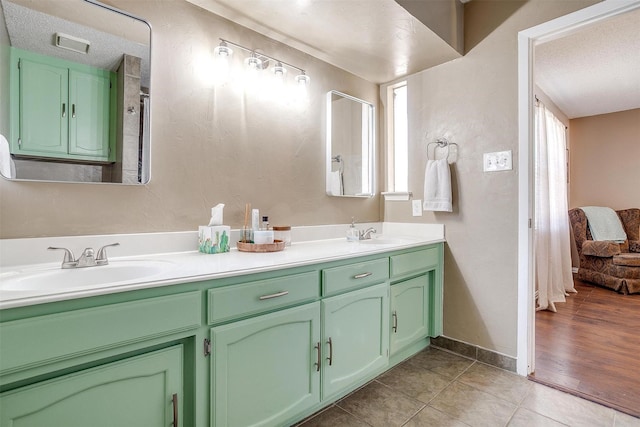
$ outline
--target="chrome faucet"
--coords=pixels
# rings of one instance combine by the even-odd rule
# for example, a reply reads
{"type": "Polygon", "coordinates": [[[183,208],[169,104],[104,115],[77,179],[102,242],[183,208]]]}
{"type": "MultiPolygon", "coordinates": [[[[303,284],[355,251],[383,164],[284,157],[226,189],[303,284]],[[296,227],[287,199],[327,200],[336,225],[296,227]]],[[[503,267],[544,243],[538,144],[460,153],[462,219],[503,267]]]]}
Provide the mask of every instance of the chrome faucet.
{"type": "Polygon", "coordinates": [[[371,239],[371,234],[372,234],[376,233],[376,229],[372,227],[369,228],[363,231],[362,230],[360,231],[359,240],[367,240],[371,239]]]}
{"type": "Polygon", "coordinates": [[[106,247],[119,246],[119,243],[112,243],[104,246],[100,248],[95,256],[93,248],[86,248],[80,257],[76,260],[72,251],[66,248],[58,247],[48,247],[47,250],[61,250],[65,251],[64,258],[61,267],[63,269],[82,268],[95,266],[108,265],[108,260],[106,251],[106,247]]]}

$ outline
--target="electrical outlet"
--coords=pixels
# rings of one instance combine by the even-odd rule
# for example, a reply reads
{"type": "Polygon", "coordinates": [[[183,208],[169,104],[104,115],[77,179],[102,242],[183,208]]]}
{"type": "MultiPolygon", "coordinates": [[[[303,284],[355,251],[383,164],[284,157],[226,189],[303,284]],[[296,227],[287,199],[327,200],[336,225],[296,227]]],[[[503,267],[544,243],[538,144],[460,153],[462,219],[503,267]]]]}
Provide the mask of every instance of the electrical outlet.
{"type": "Polygon", "coordinates": [[[413,216],[421,216],[423,215],[422,204],[422,200],[412,200],[412,212],[413,216]]]}
{"type": "Polygon", "coordinates": [[[483,168],[484,172],[490,172],[508,170],[512,170],[512,150],[497,152],[489,153],[484,153],[483,158],[483,168]]]}

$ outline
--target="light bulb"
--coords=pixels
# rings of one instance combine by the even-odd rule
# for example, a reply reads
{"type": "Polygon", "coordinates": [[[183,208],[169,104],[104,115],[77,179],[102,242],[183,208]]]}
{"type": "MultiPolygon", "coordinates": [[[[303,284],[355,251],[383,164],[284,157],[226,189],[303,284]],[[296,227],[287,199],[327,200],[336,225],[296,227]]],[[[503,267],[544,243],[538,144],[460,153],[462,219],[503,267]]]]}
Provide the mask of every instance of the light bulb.
{"type": "Polygon", "coordinates": [[[296,82],[297,82],[299,86],[305,86],[309,85],[310,81],[310,77],[307,75],[306,75],[305,71],[301,71],[301,74],[297,76],[296,77],[296,82]]]}
{"type": "Polygon", "coordinates": [[[252,52],[250,57],[245,60],[245,64],[249,69],[256,70],[261,69],[262,64],[262,60],[258,58],[254,52],[252,52]]]}
{"type": "Polygon", "coordinates": [[[216,56],[223,57],[231,57],[233,53],[233,50],[229,47],[225,41],[221,41],[219,45],[215,48],[214,49],[214,53],[216,56]]]}

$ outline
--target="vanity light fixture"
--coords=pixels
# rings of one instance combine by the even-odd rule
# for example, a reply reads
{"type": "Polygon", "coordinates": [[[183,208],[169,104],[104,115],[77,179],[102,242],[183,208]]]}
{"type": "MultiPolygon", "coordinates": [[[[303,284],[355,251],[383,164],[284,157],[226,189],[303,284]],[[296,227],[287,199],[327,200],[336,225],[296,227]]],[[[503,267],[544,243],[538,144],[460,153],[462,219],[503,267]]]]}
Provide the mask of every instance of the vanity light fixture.
{"type": "Polygon", "coordinates": [[[245,65],[252,71],[259,71],[268,68],[270,61],[274,64],[271,70],[277,79],[284,81],[289,68],[297,70],[299,74],[295,76],[295,81],[298,85],[305,86],[309,85],[310,81],[310,77],[306,73],[304,69],[285,62],[265,54],[230,41],[220,38],[220,44],[214,50],[214,55],[220,58],[228,58],[232,55],[233,51],[230,46],[235,47],[250,54],[244,61],[245,65]]]}
{"type": "Polygon", "coordinates": [[[307,75],[306,74],[304,70],[301,70],[301,74],[297,75],[295,79],[299,86],[306,86],[310,84],[310,77],[307,75]]]}
{"type": "Polygon", "coordinates": [[[279,78],[284,79],[285,76],[287,71],[280,61],[278,61],[272,70],[275,76],[279,78]]]}
{"type": "Polygon", "coordinates": [[[263,61],[259,58],[255,52],[252,52],[250,56],[251,57],[246,58],[244,62],[247,67],[252,70],[256,70],[264,68],[263,67],[263,61]]]}
{"type": "Polygon", "coordinates": [[[229,47],[228,47],[227,43],[223,40],[214,50],[214,54],[221,57],[231,57],[233,53],[233,50],[229,47]]]}

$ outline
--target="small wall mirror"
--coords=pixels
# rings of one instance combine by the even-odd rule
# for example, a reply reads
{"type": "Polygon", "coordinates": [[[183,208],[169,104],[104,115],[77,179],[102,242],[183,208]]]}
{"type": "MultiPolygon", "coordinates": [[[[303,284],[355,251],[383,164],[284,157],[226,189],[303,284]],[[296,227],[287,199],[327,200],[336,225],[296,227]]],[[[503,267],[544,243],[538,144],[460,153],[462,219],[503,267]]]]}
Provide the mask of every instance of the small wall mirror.
{"type": "Polygon", "coordinates": [[[69,182],[92,182],[131,184],[143,184],[149,182],[150,166],[150,70],[151,28],[146,21],[93,0],[0,0],[0,90],[3,94],[0,104],[0,172],[7,179],[69,182]]]}
{"type": "Polygon", "coordinates": [[[328,195],[342,197],[372,197],[374,193],[375,135],[374,106],[370,103],[346,94],[331,90],[327,95],[326,163],[326,191],[328,195]]]}

